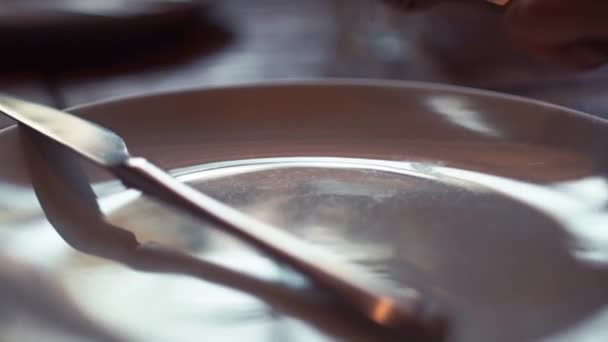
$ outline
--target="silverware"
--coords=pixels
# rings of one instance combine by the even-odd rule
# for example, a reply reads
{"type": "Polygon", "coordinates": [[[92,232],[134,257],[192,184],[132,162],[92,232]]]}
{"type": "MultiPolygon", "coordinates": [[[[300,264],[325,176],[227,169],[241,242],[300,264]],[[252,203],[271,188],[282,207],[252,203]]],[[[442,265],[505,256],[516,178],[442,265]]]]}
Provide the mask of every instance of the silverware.
{"type": "Polygon", "coordinates": [[[441,338],[442,319],[429,310],[430,306],[415,289],[398,290],[384,281],[373,276],[368,272],[353,265],[342,262],[332,255],[317,249],[281,230],[257,220],[208,196],[177,180],[167,173],[144,159],[130,156],[124,141],[115,133],[95,124],[67,113],[41,105],[8,97],[0,96],[0,112],[46,137],[53,140],[111,172],[127,186],[138,190],[165,203],[186,211],[199,218],[210,221],[227,232],[253,245],[277,261],[285,264],[306,275],[319,286],[332,293],[377,326],[394,330],[396,335],[411,336],[411,331],[423,331],[414,336],[432,336],[434,341],[441,338]]]}
{"type": "MultiPolygon", "coordinates": [[[[222,295],[231,296],[233,290],[246,293],[263,302],[276,313],[304,322],[310,327],[314,327],[332,339],[351,342],[390,341],[393,336],[389,329],[374,329],[358,314],[344,305],[336,305],[332,297],[326,298],[325,292],[319,292],[313,287],[303,287],[283,277],[261,277],[238,271],[206,259],[199,254],[193,255],[186,250],[175,248],[167,241],[162,239],[153,242],[139,241],[135,234],[121,227],[124,218],[118,222],[106,217],[101,209],[94,191],[80,162],[71,151],[28,128],[21,132],[21,144],[34,191],[47,220],[58,234],[74,249],[83,253],[119,263],[137,272],[163,274],[163,279],[175,279],[182,276],[201,281],[199,295],[204,296],[211,283],[228,289],[222,295]]],[[[131,220],[138,221],[149,215],[155,218],[151,227],[170,226],[178,230],[191,219],[165,209],[158,213],[158,205],[143,204],[129,204],[128,213],[122,212],[131,220]]],[[[42,308],[40,303],[33,310],[44,316],[44,312],[59,310],[68,303],[62,302],[42,308]]],[[[82,341],[117,342],[110,338],[97,339],[81,329],[82,341]]],[[[128,320],[124,315],[133,315],[131,310],[117,310],[112,312],[113,319],[128,320]]],[[[53,325],[57,315],[31,323],[53,325]]],[[[279,331],[280,337],[267,337],[272,340],[286,341],[290,338],[279,331]]],[[[303,330],[296,328],[289,332],[288,336],[298,336],[303,330]]],[[[0,290],[0,300],[10,298],[10,289],[8,294],[0,290]]],[[[112,282],[114,278],[97,281],[98,286],[105,287],[104,281],[112,282]]],[[[121,297],[128,300],[134,294],[126,292],[121,297]]],[[[200,302],[185,304],[191,308],[199,306],[200,302]]],[[[181,312],[189,312],[189,308],[175,308],[181,312]]],[[[39,303],[42,299],[37,296],[30,299],[39,303]]],[[[79,319],[75,317],[77,327],[82,328],[79,319]]],[[[27,326],[22,329],[37,329],[37,326],[27,326]]],[[[16,303],[16,310],[24,303],[20,301],[16,303]]],[[[239,337],[238,333],[229,334],[234,339],[239,337]]],[[[4,265],[0,263],[0,279],[4,265]]],[[[153,304],[158,298],[150,297],[153,304]]],[[[268,317],[269,321],[274,321],[276,317],[268,317]]],[[[271,268],[267,276],[274,272],[271,268]]],[[[79,304],[76,299],[75,309],[79,304]]]]}

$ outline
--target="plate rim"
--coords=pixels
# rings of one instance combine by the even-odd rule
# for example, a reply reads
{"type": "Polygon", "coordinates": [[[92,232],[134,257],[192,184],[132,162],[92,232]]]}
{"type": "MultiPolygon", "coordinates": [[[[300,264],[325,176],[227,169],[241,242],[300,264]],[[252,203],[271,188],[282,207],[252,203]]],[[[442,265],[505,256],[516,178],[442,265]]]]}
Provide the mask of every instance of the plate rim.
{"type": "MultiPolygon", "coordinates": [[[[139,100],[145,100],[158,97],[191,94],[208,91],[235,91],[241,89],[246,90],[258,88],[283,88],[287,87],[300,88],[319,86],[330,87],[350,87],[354,86],[376,88],[388,88],[447,91],[472,96],[479,96],[511,101],[543,108],[556,110],[566,115],[598,125],[603,126],[608,130],[608,118],[604,118],[571,108],[545,101],[497,91],[458,85],[422,81],[400,80],[387,80],[371,78],[303,78],[301,79],[280,79],[234,82],[223,84],[216,84],[181,87],[162,90],[135,92],[130,94],[118,95],[67,107],[61,109],[69,112],[76,111],[86,111],[80,115],[87,116],[86,110],[90,108],[139,100]]],[[[0,135],[15,128],[19,125],[15,123],[0,129],[0,135]]]]}

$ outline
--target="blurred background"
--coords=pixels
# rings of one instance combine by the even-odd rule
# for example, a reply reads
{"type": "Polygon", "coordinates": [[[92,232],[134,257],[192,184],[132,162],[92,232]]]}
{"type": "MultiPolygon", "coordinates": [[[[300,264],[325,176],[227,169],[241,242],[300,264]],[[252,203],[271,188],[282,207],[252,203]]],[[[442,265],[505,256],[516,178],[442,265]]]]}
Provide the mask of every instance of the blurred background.
{"type": "MultiPolygon", "coordinates": [[[[0,8],[0,92],[60,107],[67,107],[107,98],[154,91],[282,78],[351,77],[428,81],[477,87],[531,97],[567,106],[608,118],[608,105],[605,94],[608,90],[608,73],[604,70],[577,72],[555,65],[539,64],[511,47],[503,32],[500,11],[479,1],[453,1],[423,11],[405,12],[387,8],[380,0],[220,0],[59,0],[47,1],[25,0],[4,0],[0,8]]],[[[0,126],[8,124],[4,118],[0,126]]]]}
{"type": "MultiPolygon", "coordinates": [[[[276,79],[306,79],[324,77],[367,78],[432,82],[474,87],[520,95],[578,109],[608,119],[608,70],[604,68],[586,72],[574,71],[558,65],[540,63],[511,46],[503,30],[501,10],[480,0],[446,0],[444,4],[420,11],[401,11],[386,6],[378,0],[47,0],[0,0],[0,92],[61,108],[79,105],[113,97],[197,87],[276,79]]],[[[17,309],[43,289],[55,289],[36,273],[23,273],[23,265],[9,262],[0,254],[0,284],[14,301],[4,305],[5,321],[0,323],[0,330],[7,332],[17,309]],[[10,289],[19,295],[12,297],[10,289]]],[[[28,205],[36,203],[32,193],[23,194],[17,189],[2,187],[0,191],[12,195],[0,197],[0,221],[25,220],[39,213],[28,205]]],[[[84,333],[100,335],[99,340],[112,340],[95,326],[61,312],[47,311],[59,322],[72,320],[87,329],[84,333]]],[[[57,245],[67,247],[58,235],[45,235],[37,231],[25,237],[50,250],[57,245]]],[[[51,341],[46,330],[26,329],[15,324],[18,334],[34,334],[30,341],[51,341]]],[[[28,311],[38,313],[61,305],[31,301],[28,311]]],[[[96,296],[95,306],[107,301],[107,311],[122,297],[118,294],[114,303],[105,296],[96,296]]],[[[11,123],[0,115],[0,130],[11,123]]],[[[50,297],[63,299],[57,288],[50,297]]],[[[45,253],[27,253],[39,258],[45,253]]],[[[96,262],[87,258],[82,264],[96,262]]],[[[145,304],[133,307],[148,309],[145,304]]],[[[69,278],[74,283],[82,278],[69,278]]],[[[21,335],[13,340],[24,341],[21,335]]],[[[259,329],[266,333],[267,325],[259,329]]],[[[66,341],[61,335],[56,341],[66,341]]]]}

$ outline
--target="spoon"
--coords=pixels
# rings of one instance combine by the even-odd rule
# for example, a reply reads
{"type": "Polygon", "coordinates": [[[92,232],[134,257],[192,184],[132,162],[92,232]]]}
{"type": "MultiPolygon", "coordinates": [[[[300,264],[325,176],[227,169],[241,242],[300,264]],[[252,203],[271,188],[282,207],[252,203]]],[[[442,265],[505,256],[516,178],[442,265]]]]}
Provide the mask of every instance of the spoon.
{"type": "Polygon", "coordinates": [[[0,112],[46,137],[62,145],[111,172],[128,187],[136,189],[160,201],[215,224],[220,229],[251,244],[278,262],[285,264],[307,276],[320,287],[332,293],[373,324],[392,331],[397,335],[409,336],[432,336],[434,340],[441,340],[444,334],[441,330],[443,320],[430,310],[431,306],[415,289],[399,290],[361,268],[341,261],[331,254],[313,247],[284,231],[255,219],[204,194],[181,182],[143,158],[131,157],[123,139],[113,132],[93,123],[67,113],[45,106],[0,95],[0,112]]]}

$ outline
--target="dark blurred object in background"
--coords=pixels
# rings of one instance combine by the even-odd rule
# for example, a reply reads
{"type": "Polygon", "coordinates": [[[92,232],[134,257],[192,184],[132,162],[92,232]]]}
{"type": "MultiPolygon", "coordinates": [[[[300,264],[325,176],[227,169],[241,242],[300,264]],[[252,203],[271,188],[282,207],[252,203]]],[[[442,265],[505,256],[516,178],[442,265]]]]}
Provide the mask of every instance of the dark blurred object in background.
{"type": "MultiPolygon", "coordinates": [[[[13,37],[13,49],[4,47],[0,60],[0,91],[19,97],[60,107],[66,107],[116,96],[215,85],[278,79],[339,77],[392,79],[443,83],[489,89],[543,100],[577,109],[608,118],[608,68],[584,72],[570,70],[560,65],[538,62],[510,43],[504,24],[504,9],[487,4],[485,0],[456,0],[418,11],[398,11],[379,0],[209,0],[198,2],[174,0],[176,12],[159,20],[159,14],[147,14],[142,25],[135,25],[132,13],[106,35],[98,35],[103,25],[66,30],[62,45],[45,32],[37,32],[44,42],[29,50],[29,40],[13,37]],[[194,10],[184,10],[178,6],[194,6],[194,10]],[[11,55],[14,62],[6,62],[11,55]]],[[[68,0],[81,6],[95,2],[100,6],[119,6],[126,3],[155,4],[154,0],[68,0]]],[[[16,0],[4,0],[2,10],[7,22],[17,21],[8,9],[16,0]]],[[[56,6],[67,1],[29,0],[33,4],[51,2],[56,6]]]]}
{"type": "Polygon", "coordinates": [[[217,36],[226,36],[227,33],[208,17],[211,5],[209,0],[200,0],[66,0],[40,1],[34,0],[4,0],[0,9],[0,43],[3,52],[0,56],[1,68],[6,70],[25,69],[56,69],[94,63],[112,64],[112,60],[138,58],[154,49],[165,48],[169,45],[176,44],[195,33],[205,32],[214,34],[213,42],[221,41],[217,36]]]}

